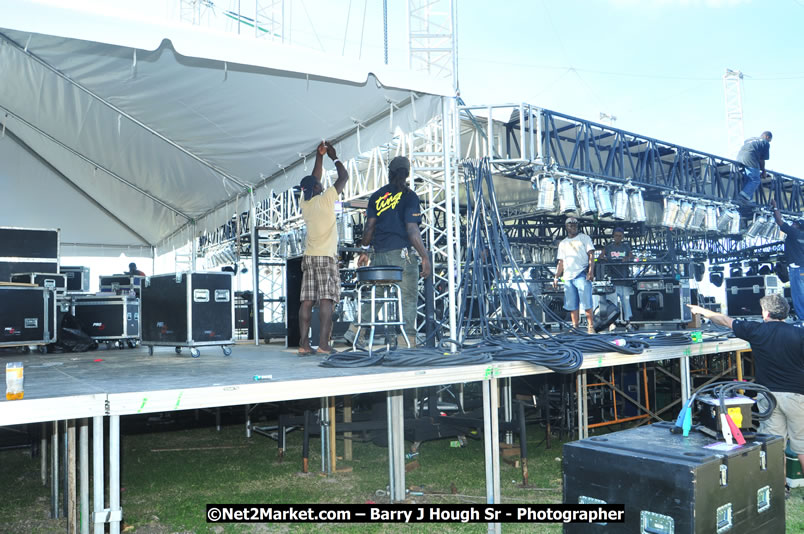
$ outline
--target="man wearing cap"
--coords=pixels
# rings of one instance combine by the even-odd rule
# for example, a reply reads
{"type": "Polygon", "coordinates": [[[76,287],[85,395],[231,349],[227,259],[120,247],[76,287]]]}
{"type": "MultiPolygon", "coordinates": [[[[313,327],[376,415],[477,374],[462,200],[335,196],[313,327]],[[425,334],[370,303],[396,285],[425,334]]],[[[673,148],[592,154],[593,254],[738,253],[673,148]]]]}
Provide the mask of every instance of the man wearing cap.
{"type": "Polygon", "coordinates": [[[587,318],[587,332],[594,335],[594,317],[592,301],[592,287],[591,283],[594,279],[594,257],[595,249],[590,237],[578,231],[578,219],[571,217],[566,220],[566,228],[568,236],[559,243],[557,256],[558,260],[553,286],[557,287],[559,279],[563,276],[564,286],[564,309],[570,312],[573,328],[579,328],[579,306],[583,305],[587,318]]]}
{"type": "MultiPolygon", "coordinates": [[[[627,266],[610,266],[605,269],[605,274],[611,278],[615,289],[615,293],[607,295],[607,298],[615,304],[620,300],[621,318],[628,330],[632,312],[630,301],[630,297],[633,293],[632,281],[629,275],[629,270],[627,266]]],[[[620,263],[634,261],[630,243],[623,240],[625,230],[621,227],[616,227],[613,233],[613,241],[606,244],[600,258],[603,263],[620,263]]]]}
{"type": "MultiPolygon", "coordinates": [[[[410,162],[406,157],[398,156],[391,160],[388,170],[388,184],[374,192],[369,199],[367,210],[367,216],[361,244],[363,250],[358,259],[358,266],[368,265],[369,261],[368,251],[373,247],[374,253],[371,262],[375,265],[403,266],[403,275],[401,284],[403,315],[406,333],[411,346],[415,346],[415,323],[418,300],[418,285],[419,271],[418,262],[413,254],[414,248],[421,259],[421,277],[425,278],[430,275],[431,267],[428,253],[424,246],[419,229],[421,218],[420,200],[416,193],[409,188],[407,182],[410,172],[410,162]]],[[[354,336],[355,328],[350,333],[354,336]]]]}
{"type": "Polygon", "coordinates": [[[299,355],[307,355],[316,353],[310,345],[309,334],[313,303],[319,301],[320,336],[318,353],[327,354],[333,352],[330,342],[333,307],[340,299],[340,275],[337,262],[337,252],[338,238],[335,209],[335,204],[348,179],[348,174],[344,166],[337,157],[334,147],[325,141],[318,146],[312,174],[303,178],[300,184],[303,196],[300,206],[307,229],[305,249],[301,264],[303,272],[299,314],[300,334],[299,355]],[[333,186],[324,191],[321,183],[323,156],[326,152],[335,165],[338,176],[333,186]]]}

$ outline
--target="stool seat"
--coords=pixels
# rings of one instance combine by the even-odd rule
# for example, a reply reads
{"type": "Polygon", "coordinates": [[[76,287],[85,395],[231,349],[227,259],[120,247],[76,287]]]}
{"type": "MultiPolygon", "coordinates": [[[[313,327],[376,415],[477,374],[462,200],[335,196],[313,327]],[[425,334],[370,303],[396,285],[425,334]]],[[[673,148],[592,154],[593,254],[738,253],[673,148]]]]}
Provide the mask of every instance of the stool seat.
{"type": "Polygon", "coordinates": [[[361,267],[356,270],[358,282],[390,283],[401,282],[402,278],[403,268],[398,266],[369,266],[367,267],[361,267]]]}

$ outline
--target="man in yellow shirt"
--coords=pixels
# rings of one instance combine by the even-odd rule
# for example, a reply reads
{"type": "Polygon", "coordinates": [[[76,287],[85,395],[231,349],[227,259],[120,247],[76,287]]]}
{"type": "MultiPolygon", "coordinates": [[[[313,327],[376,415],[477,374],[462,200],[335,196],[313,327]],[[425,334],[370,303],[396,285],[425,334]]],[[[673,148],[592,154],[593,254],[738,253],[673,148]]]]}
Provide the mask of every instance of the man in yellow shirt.
{"type": "Polygon", "coordinates": [[[338,302],[340,294],[340,276],[338,268],[338,236],[336,223],[335,204],[343,190],[348,179],[348,174],[343,164],[337,157],[334,147],[327,142],[322,142],[317,149],[316,159],[312,174],[303,178],[300,184],[303,196],[300,206],[307,229],[307,234],[302,266],[303,272],[299,311],[300,337],[299,355],[307,355],[316,353],[310,345],[309,332],[314,302],[319,301],[320,337],[318,353],[328,354],[335,351],[330,344],[333,307],[338,302]],[[323,157],[325,153],[331,158],[339,175],[333,186],[324,191],[321,182],[323,157]]]}

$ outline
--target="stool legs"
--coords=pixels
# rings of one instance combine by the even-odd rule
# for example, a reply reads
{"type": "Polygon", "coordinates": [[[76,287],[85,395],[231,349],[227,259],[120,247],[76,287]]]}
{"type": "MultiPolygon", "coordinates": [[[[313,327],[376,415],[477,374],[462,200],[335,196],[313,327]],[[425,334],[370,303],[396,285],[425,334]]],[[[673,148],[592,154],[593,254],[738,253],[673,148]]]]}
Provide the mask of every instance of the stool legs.
{"type": "Polygon", "coordinates": [[[410,342],[405,330],[404,325],[401,290],[398,284],[372,284],[360,284],[357,289],[358,300],[357,305],[357,330],[352,346],[352,350],[357,350],[357,344],[361,331],[365,327],[369,327],[369,354],[372,350],[377,326],[384,327],[386,338],[386,349],[390,350],[390,345],[388,328],[398,326],[409,349],[410,342]],[[369,291],[371,315],[367,322],[363,317],[363,303],[364,291],[369,291]],[[377,315],[379,302],[383,320],[379,321],[377,315]],[[382,296],[377,297],[377,288],[382,289],[382,296]]]}

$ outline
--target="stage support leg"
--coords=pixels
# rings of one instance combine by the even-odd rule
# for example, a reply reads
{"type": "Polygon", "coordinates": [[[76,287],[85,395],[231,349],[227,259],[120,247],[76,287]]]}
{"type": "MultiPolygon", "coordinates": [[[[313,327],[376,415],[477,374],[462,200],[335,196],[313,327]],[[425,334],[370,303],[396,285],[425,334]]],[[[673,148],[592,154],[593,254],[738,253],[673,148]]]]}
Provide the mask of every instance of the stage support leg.
{"type": "Polygon", "coordinates": [[[387,391],[388,444],[390,488],[390,498],[391,502],[403,501],[406,497],[404,453],[404,417],[403,394],[401,390],[387,391]]]}
{"type": "MultiPolygon", "coordinates": [[[[499,439],[499,420],[498,379],[491,378],[482,382],[484,422],[485,463],[487,504],[499,504],[501,500],[500,480],[499,439]]],[[[488,532],[499,534],[501,530],[501,523],[488,523],[488,532]]]]}

